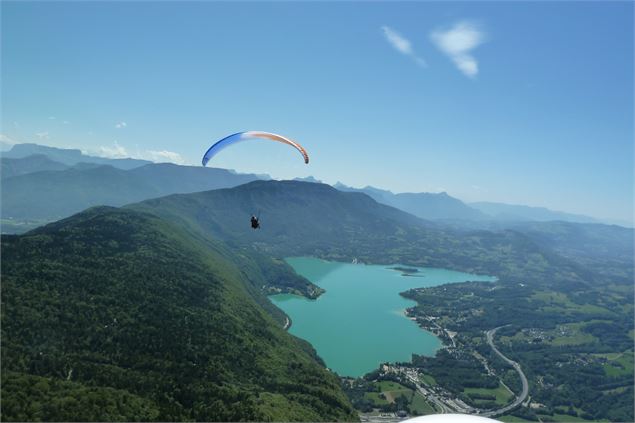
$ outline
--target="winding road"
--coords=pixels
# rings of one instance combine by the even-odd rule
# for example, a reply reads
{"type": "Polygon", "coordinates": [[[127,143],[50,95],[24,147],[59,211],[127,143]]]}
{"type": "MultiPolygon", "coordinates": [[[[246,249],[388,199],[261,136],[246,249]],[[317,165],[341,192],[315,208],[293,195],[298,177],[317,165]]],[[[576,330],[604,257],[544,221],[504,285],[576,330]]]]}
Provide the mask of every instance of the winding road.
{"type": "Polygon", "coordinates": [[[493,338],[495,334],[502,326],[486,331],[487,342],[497,355],[499,355],[502,359],[513,367],[518,373],[522,382],[522,391],[515,401],[508,405],[502,408],[482,413],[480,415],[487,417],[494,417],[505,413],[515,408],[525,401],[528,395],[528,381],[519,364],[503,355],[496,347],[493,342],[493,338]]]}

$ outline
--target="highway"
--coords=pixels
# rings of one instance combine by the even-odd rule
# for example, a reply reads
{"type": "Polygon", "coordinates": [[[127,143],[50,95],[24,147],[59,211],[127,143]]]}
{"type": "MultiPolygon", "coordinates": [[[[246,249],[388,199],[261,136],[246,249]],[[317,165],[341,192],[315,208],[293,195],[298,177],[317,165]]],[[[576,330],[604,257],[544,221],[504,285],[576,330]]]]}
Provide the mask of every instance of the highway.
{"type": "Polygon", "coordinates": [[[515,408],[525,401],[528,395],[528,381],[519,364],[503,355],[496,347],[493,342],[493,338],[495,334],[502,326],[487,331],[486,334],[487,342],[496,354],[500,356],[503,360],[512,366],[518,373],[522,382],[522,391],[515,401],[505,407],[495,410],[480,413],[480,415],[487,417],[494,417],[505,413],[515,408]]]}
{"type": "MultiPolygon", "coordinates": [[[[489,345],[497,355],[514,368],[521,378],[522,386],[522,390],[521,394],[517,396],[513,402],[501,408],[494,410],[481,411],[470,406],[464,403],[457,398],[450,398],[450,394],[447,392],[441,394],[434,392],[433,388],[429,386],[422,386],[419,380],[419,375],[416,369],[394,366],[390,366],[388,372],[403,375],[416,386],[417,391],[436,406],[437,412],[442,414],[449,413],[456,413],[477,415],[487,417],[496,417],[514,409],[524,402],[528,396],[529,389],[527,379],[519,364],[505,356],[500,352],[494,344],[493,339],[497,331],[504,326],[500,326],[486,332],[486,339],[489,345]]],[[[398,419],[394,416],[373,416],[364,414],[360,414],[362,421],[375,422],[386,422],[398,419]]]]}

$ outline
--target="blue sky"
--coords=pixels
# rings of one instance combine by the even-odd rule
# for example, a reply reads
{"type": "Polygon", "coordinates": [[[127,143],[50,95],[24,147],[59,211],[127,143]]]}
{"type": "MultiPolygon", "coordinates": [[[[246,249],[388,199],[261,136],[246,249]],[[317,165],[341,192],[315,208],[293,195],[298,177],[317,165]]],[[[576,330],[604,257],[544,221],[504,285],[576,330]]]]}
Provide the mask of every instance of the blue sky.
{"type": "Polygon", "coordinates": [[[353,186],[371,185],[399,192],[444,191],[465,201],[494,201],[541,206],[603,218],[633,219],[633,4],[629,2],[406,2],[293,3],[163,2],[2,2],[2,142],[28,142],[79,148],[92,154],[139,157],[196,164],[211,142],[243,129],[283,133],[304,145],[312,158],[306,167],[297,152],[278,143],[245,142],[216,156],[210,165],[286,178],[312,175],[331,184],[337,181],[353,186]]]}

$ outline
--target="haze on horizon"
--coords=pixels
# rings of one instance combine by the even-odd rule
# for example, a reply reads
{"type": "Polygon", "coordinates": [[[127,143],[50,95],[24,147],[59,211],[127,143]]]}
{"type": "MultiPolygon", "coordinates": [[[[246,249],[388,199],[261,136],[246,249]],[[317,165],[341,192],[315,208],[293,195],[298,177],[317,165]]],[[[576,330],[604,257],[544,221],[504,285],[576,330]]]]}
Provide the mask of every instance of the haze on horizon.
{"type": "Polygon", "coordinates": [[[633,3],[296,3],[55,3],[2,2],[2,143],[31,142],[65,148],[79,148],[88,153],[109,157],[129,157],[196,165],[209,144],[230,133],[245,130],[264,130],[282,133],[303,143],[312,158],[309,167],[284,146],[246,143],[224,151],[209,165],[249,173],[268,174],[277,179],[312,176],[331,184],[340,181],[355,188],[369,185],[397,192],[446,192],[464,201],[490,201],[537,206],[595,217],[633,221],[633,3]]]}

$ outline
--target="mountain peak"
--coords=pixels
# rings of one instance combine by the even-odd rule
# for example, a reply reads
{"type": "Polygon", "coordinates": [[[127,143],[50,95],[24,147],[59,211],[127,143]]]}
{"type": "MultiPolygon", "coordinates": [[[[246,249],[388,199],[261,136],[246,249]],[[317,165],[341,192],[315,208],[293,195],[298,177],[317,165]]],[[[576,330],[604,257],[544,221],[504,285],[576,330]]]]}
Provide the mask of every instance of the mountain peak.
{"type": "Polygon", "coordinates": [[[315,183],[323,183],[323,181],[317,179],[312,176],[308,176],[303,178],[297,177],[292,180],[297,181],[301,181],[315,183]]]}

